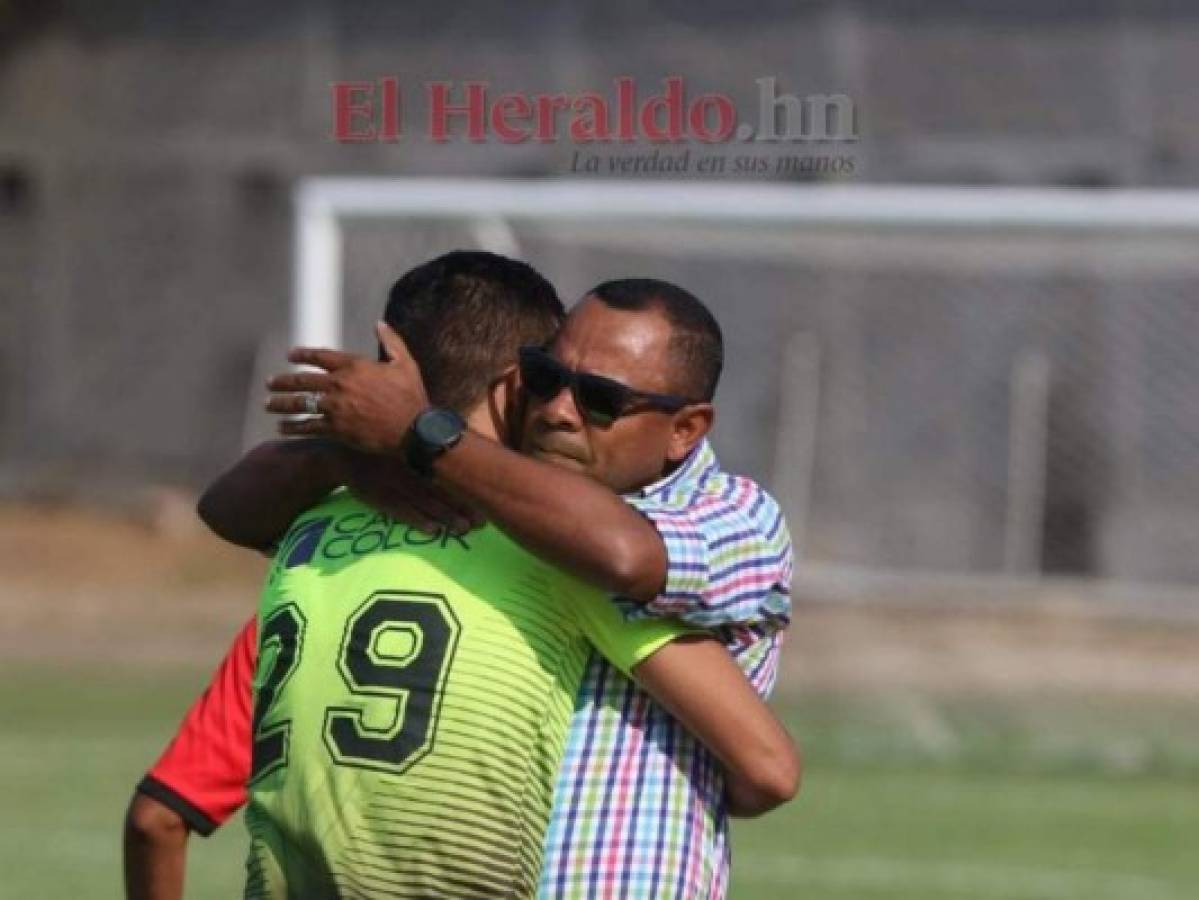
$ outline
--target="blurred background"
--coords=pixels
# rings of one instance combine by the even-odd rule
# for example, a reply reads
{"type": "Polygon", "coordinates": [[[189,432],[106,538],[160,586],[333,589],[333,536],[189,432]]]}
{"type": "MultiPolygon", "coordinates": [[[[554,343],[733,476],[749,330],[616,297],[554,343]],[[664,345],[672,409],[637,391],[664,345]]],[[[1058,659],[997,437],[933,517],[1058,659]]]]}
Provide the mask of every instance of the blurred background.
{"type": "MultiPolygon", "coordinates": [[[[0,821],[0,896],[118,896],[120,820],[128,795],[254,604],[264,562],[210,539],[191,512],[197,490],[271,428],[260,413],[262,385],[297,332],[297,275],[312,259],[297,238],[312,180],[356,175],[393,197],[397,178],[444,177],[468,192],[453,210],[317,213],[329,229],[325,333],[363,351],[390,282],[411,266],[454,247],[488,247],[528,258],[572,301],[605,278],[642,273],[679,282],[709,302],[724,326],[728,358],[714,443],[726,466],[764,481],[782,500],[797,541],[796,615],[775,702],[808,752],[807,786],[794,805],[735,831],[735,898],[1188,898],[1199,895],[1199,710],[1199,304],[1192,289],[1198,263],[1199,9],[1182,2],[922,2],[443,4],[0,0],[0,670],[0,784],[10,813],[0,821]],[[843,96],[853,114],[824,140],[589,144],[468,138],[429,139],[427,84],[486,81],[490,95],[597,92],[613,101],[622,76],[646,99],[679,76],[689,97],[719,92],[757,124],[763,78],[796,98],[843,96]],[[403,130],[396,140],[338,140],[332,84],[399,79],[403,130]],[[525,187],[568,186],[582,211],[567,219],[525,210],[480,214],[483,178],[518,198],[525,187]],[[636,212],[613,210],[617,172],[638,181],[636,212]],[[689,217],[677,209],[715,189],[732,205],[689,217]],[[684,172],[651,170],[653,155],[688,155],[684,172]],[[723,171],[700,171],[699,158],[725,158],[723,171]]],[[[195,847],[190,896],[226,898],[240,889],[244,831],[234,823],[195,847]]]]}

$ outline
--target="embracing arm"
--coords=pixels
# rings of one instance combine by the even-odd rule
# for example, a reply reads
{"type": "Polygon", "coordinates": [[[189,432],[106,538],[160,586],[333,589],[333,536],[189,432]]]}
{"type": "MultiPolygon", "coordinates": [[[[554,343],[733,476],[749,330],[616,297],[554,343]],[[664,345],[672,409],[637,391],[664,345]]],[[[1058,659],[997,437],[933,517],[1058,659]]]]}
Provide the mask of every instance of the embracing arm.
{"type": "Polygon", "coordinates": [[[197,513],[214,533],[230,543],[265,551],[275,544],[298,515],[321,500],[343,482],[340,449],[334,442],[321,439],[267,441],[252,449],[205,490],[197,505],[197,513]]]}
{"type": "Polygon", "coordinates": [[[593,479],[518,454],[469,431],[455,448],[437,461],[435,468],[437,483],[475,503],[482,513],[532,553],[600,588],[646,603],[660,593],[666,581],[667,557],[665,546],[656,528],[621,498],[593,479]]]}
{"type": "Polygon", "coordinates": [[[482,522],[476,512],[410,471],[394,456],[366,454],[327,439],[273,440],[257,446],[209,486],[198,503],[197,512],[214,533],[233,544],[267,551],[283,536],[296,517],[325,498],[332,491],[345,484],[358,499],[389,516],[431,534],[443,526],[459,534],[482,522]]]}
{"type": "MultiPolygon", "coordinates": [[[[469,431],[457,446],[434,464],[435,484],[470,504],[534,554],[607,590],[644,603],[655,598],[667,581],[667,553],[656,528],[604,486],[586,476],[527,458],[469,431]]],[[[398,451],[414,418],[430,404],[418,368],[399,336],[382,325],[378,334],[391,359],[382,364],[340,351],[300,348],[289,353],[290,361],[324,368],[325,372],[301,372],[275,376],[268,384],[274,393],[266,408],[274,413],[293,414],[305,410],[303,392],[319,392],[322,415],[308,420],[284,420],[279,427],[284,434],[334,436],[362,450],[390,454],[398,467],[407,472],[398,451]]]]}
{"type": "Polygon", "coordinates": [[[726,769],[726,798],[732,815],[755,817],[791,800],[799,790],[802,766],[799,750],[790,735],[755,691],[723,645],[711,637],[682,636],[664,646],[632,669],[632,674],[649,693],[713,753],[726,769]]]}

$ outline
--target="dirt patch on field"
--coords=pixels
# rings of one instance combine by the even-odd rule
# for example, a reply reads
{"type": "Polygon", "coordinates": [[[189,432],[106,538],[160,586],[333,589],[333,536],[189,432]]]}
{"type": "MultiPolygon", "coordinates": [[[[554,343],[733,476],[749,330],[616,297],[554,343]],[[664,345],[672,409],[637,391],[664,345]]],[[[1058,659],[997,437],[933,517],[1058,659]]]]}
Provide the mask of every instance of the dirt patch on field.
{"type": "Polygon", "coordinates": [[[190,665],[215,661],[239,624],[253,613],[266,564],[259,554],[230,547],[209,535],[193,516],[188,499],[166,495],[126,515],[115,517],[69,509],[10,507],[0,511],[0,652],[6,660],[136,663],[152,661],[190,665]]]}
{"type": "MultiPolygon", "coordinates": [[[[129,664],[202,665],[215,662],[240,624],[253,612],[266,561],[258,554],[231,548],[209,535],[192,515],[190,498],[163,494],[123,517],[112,517],[71,509],[13,507],[0,510],[0,652],[6,660],[129,664]]],[[[1199,698],[1199,626],[1162,622],[1148,623],[1087,614],[1085,604],[1029,604],[1027,596],[1008,610],[994,603],[975,611],[966,604],[924,609],[806,601],[800,596],[783,658],[781,687],[865,691],[903,687],[924,691],[1019,692],[1057,690],[1199,698]]]]}

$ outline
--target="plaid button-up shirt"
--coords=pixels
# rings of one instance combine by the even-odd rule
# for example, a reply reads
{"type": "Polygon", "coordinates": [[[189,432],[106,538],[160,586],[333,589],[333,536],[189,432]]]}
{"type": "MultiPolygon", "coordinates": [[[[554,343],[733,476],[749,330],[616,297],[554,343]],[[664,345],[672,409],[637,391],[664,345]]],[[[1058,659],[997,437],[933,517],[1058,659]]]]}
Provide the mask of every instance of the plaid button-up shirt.
{"type": "MultiPolygon", "coordinates": [[[[543,898],[655,898],[719,900],[727,891],[731,860],[723,772],[706,748],[643,691],[594,652],[579,696],[554,800],[539,894],[543,898]]],[[[655,525],[667,546],[668,572],[663,594],[645,606],[622,602],[629,616],[671,616],[713,631],[723,640],[761,696],[773,689],[782,634],[790,615],[789,589],[793,563],[789,534],[776,502],[751,480],[723,472],[705,440],[674,473],[626,499],[655,525]]]]}

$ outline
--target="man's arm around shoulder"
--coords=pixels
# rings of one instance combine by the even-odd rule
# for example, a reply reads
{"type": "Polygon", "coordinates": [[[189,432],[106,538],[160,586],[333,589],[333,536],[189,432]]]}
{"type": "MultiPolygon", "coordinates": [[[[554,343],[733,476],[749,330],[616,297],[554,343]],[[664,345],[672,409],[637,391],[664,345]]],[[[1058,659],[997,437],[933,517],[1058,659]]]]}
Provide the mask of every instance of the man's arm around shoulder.
{"type": "Polygon", "coordinates": [[[197,514],[215,534],[233,544],[266,552],[280,539],[297,516],[321,500],[344,481],[341,450],[330,440],[269,440],[252,449],[205,490],[197,504],[197,514]]]}

